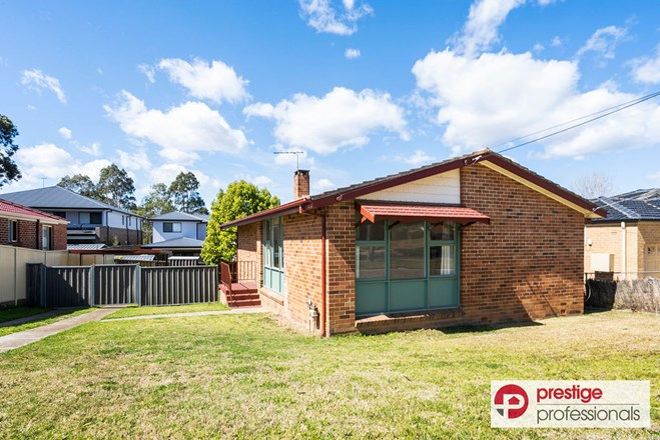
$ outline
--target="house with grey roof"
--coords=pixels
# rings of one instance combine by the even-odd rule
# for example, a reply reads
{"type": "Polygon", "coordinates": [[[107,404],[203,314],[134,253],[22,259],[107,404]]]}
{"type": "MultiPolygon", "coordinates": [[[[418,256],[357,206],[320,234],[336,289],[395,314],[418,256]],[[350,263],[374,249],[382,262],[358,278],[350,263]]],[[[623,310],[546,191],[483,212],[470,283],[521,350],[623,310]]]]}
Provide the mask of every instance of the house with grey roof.
{"type": "Polygon", "coordinates": [[[600,197],[593,202],[607,212],[607,216],[599,219],[593,219],[585,226],[585,273],[613,272],[617,278],[622,279],[649,276],[660,277],[660,188],[651,188],[637,190],[609,197],[600,197]]]}
{"type": "Polygon", "coordinates": [[[206,232],[208,221],[208,216],[203,214],[194,214],[182,212],[171,212],[153,217],[150,220],[152,225],[153,237],[153,242],[142,247],[153,249],[162,249],[177,255],[198,255],[201,250],[203,242],[206,237],[206,232]]]}
{"type": "Polygon", "coordinates": [[[10,193],[0,194],[0,199],[23,205],[46,212],[65,219],[69,222],[67,229],[67,244],[88,244],[101,243],[109,245],[121,244],[126,245],[137,245],[142,243],[142,217],[128,210],[122,209],[79,194],[58,186],[41,188],[10,193]]]}

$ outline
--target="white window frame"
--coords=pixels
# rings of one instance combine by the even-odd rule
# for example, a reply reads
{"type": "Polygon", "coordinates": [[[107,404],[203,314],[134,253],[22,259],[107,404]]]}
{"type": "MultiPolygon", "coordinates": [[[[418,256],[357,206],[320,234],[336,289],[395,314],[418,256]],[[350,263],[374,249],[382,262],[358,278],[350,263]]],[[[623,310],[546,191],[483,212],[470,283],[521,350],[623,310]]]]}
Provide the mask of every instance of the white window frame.
{"type": "Polygon", "coordinates": [[[42,225],[41,230],[41,246],[42,250],[51,250],[52,246],[52,227],[48,225],[42,225]]]}

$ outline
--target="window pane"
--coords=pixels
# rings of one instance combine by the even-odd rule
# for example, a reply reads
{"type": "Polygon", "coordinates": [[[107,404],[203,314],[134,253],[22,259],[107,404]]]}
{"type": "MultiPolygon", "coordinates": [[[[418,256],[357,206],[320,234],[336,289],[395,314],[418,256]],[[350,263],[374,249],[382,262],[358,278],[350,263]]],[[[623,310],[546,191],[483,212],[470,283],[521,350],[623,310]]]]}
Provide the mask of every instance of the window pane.
{"type": "Polygon", "coordinates": [[[173,231],[173,224],[170,222],[164,222],[163,225],[163,232],[168,233],[173,231]]]}
{"type": "Polygon", "coordinates": [[[357,266],[357,279],[385,279],[385,246],[358,246],[356,250],[357,266]]]}
{"type": "Polygon", "coordinates": [[[430,246],[430,275],[453,275],[455,272],[455,268],[454,245],[444,245],[440,246],[430,246]]]}
{"type": "Polygon", "coordinates": [[[365,222],[360,225],[357,230],[357,241],[385,241],[385,229],[383,221],[375,223],[365,222]]]}
{"type": "MultiPolygon", "coordinates": [[[[181,232],[182,230],[182,224],[178,222],[174,223],[172,223],[172,232],[181,232]]],[[[129,219],[130,221],[130,218],[129,219]]],[[[130,226],[130,223],[129,224],[130,226]]]]}
{"type": "Polygon", "coordinates": [[[277,223],[273,225],[273,247],[272,245],[273,253],[273,267],[277,268],[281,268],[281,260],[280,256],[281,244],[281,226],[277,223]]]}
{"type": "Polygon", "coordinates": [[[79,215],[79,223],[82,224],[89,224],[90,222],[90,213],[88,212],[80,212],[79,215]]]}
{"type": "Polygon", "coordinates": [[[90,214],[90,223],[93,224],[101,224],[102,222],[102,213],[98,212],[95,212],[90,214]]]}
{"type": "Polygon", "coordinates": [[[454,223],[450,222],[444,222],[437,224],[431,226],[430,233],[430,240],[454,241],[454,223]]]}
{"type": "Polygon", "coordinates": [[[393,227],[390,232],[391,236],[390,243],[390,279],[425,278],[425,251],[425,224],[421,222],[422,223],[398,224],[393,227]]]}

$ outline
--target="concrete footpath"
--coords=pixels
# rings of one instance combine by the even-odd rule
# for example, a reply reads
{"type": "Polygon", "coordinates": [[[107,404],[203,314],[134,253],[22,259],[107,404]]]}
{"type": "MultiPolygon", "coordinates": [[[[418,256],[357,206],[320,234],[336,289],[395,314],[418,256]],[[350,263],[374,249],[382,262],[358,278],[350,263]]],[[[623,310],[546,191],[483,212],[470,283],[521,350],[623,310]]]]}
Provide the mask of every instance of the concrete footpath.
{"type": "Polygon", "coordinates": [[[243,308],[228,310],[205,311],[191,312],[186,312],[163,314],[144,315],[119,318],[109,318],[102,321],[103,322],[110,322],[134,320],[157,319],[165,318],[188,317],[206,316],[215,315],[225,315],[246,314],[265,313],[268,311],[261,307],[245,307],[243,308]]]}
{"type": "Polygon", "coordinates": [[[116,311],[116,308],[106,308],[96,310],[50,324],[44,325],[36,328],[15,333],[0,337],[0,353],[24,346],[40,340],[47,337],[81,325],[88,322],[100,320],[105,316],[116,311]]]}

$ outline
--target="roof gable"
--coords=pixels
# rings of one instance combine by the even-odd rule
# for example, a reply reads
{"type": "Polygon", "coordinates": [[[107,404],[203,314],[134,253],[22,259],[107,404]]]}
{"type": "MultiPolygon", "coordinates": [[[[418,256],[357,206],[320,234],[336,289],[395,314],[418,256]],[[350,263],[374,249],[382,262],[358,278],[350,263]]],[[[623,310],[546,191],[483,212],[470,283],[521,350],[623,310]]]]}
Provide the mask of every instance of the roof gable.
{"type": "Polygon", "coordinates": [[[21,219],[39,220],[45,223],[64,224],[69,223],[64,219],[54,215],[28,207],[5,200],[0,199],[0,215],[12,218],[21,219]]]}
{"type": "Polygon", "coordinates": [[[150,221],[182,221],[201,222],[208,223],[208,216],[201,214],[194,214],[176,211],[159,215],[151,218],[150,221]]]}

